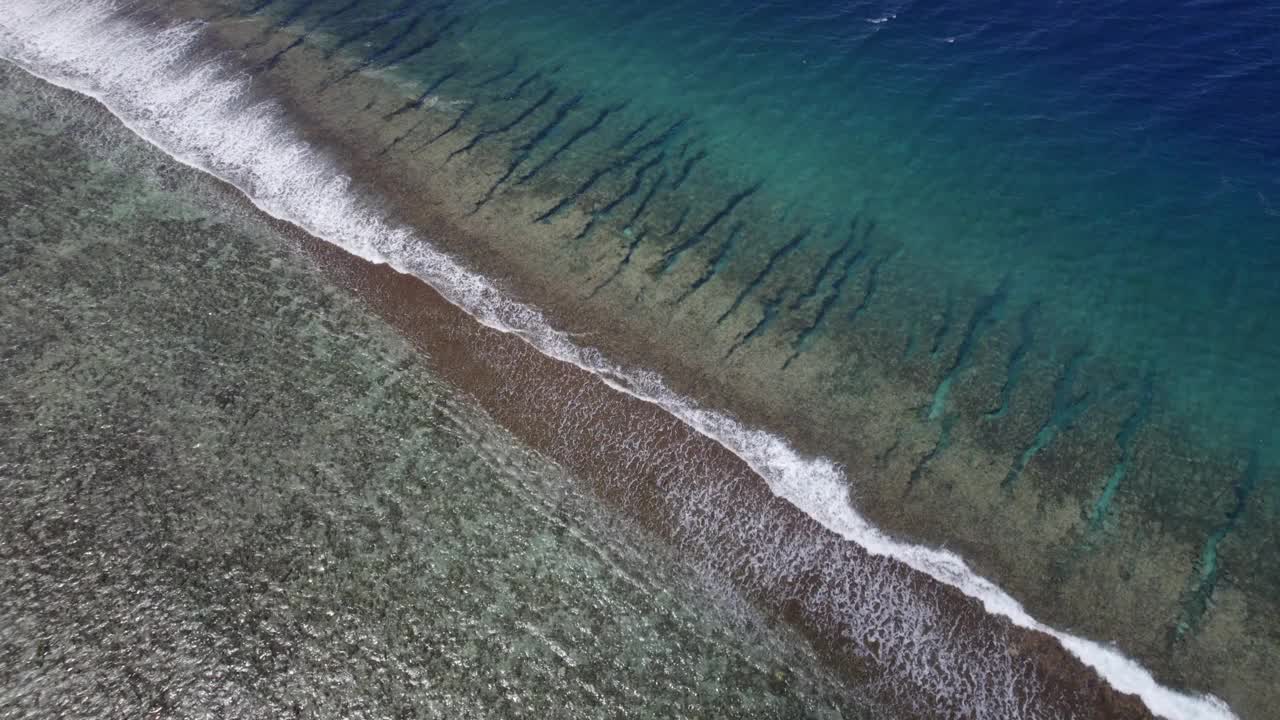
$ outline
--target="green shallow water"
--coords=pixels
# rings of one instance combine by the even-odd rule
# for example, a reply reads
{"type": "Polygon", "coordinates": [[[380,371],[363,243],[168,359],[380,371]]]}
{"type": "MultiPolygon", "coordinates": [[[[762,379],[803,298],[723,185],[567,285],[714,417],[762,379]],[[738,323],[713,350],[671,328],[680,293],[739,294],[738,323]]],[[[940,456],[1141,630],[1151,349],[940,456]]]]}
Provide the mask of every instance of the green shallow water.
{"type": "Polygon", "coordinates": [[[8,717],[849,717],[888,717],[844,682],[827,677],[803,645],[762,623],[730,593],[693,576],[674,557],[576,493],[573,479],[521,446],[452,388],[433,377],[406,343],[323,279],[309,261],[229,192],[136,139],[95,104],[46,85],[4,64],[0,69],[0,462],[0,713],[8,717]]]}

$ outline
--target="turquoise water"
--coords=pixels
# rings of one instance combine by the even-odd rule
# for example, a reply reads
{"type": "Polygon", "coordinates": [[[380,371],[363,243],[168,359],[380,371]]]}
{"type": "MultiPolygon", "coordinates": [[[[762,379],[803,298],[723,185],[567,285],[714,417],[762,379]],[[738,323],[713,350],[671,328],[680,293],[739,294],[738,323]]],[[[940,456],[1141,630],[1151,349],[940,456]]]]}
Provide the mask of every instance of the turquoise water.
{"type": "MultiPolygon", "coordinates": [[[[779,225],[761,230],[726,260],[722,271],[750,278],[764,258],[808,227],[804,260],[810,272],[843,243],[852,219],[875,219],[871,253],[896,253],[882,276],[880,303],[867,307],[875,323],[901,327],[902,345],[957,347],[973,305],[1008,281],[997,322],[1013,327],[1027,307],[1037,306],[1036,348],[1059,362],[1083,345],[1089,356],[1118,366],[1122,382],[1157,375],[1160,391],[1204,443],[1271,453],[1274,443],[1269,419],[1278,405],[1277,259],[1272,247],[1280,222],[1280,191],[1273,173],[1275,102],[1261,89],[1275,43],[1265,8],[1246,14],[1179,8],[1148,27],[1144,7],[1101,5],[1089,8],[924,7],[876,3],[652,3],[647,5],[457,2],[275,3],[262,8],[300,26],[338,34],[347,50],[367,51],[371,68],[395,63],[397,72],[430,83],[452,72],[437,89],[461,94],[488,80],[496,93],[535,76],[519,97],[479,110],[510,119],[581,96],[564,121],[535,142],[520,175],[603,109],[628,104],[561,156],[588,168],[595,153],[651,118],[653,129],[686,118],[663,163],[667,187],[656,190],[648,209],[678,218],[690,206],[687,233],[742,189],[760,185],[756,200],[779,225]],[[435,34],[440,42],[414,55],[414,39],[435,34]],[[556,93],[540,107],[544,79],[556,93]]],[[[851,333],[846,315],[837,313],[817,333],[851,333]]],[[[679,247],[681,232],[651,230],[648,241],[679,247]]],[[[512,133],[538,129],[532,119],[512,133]]]]}

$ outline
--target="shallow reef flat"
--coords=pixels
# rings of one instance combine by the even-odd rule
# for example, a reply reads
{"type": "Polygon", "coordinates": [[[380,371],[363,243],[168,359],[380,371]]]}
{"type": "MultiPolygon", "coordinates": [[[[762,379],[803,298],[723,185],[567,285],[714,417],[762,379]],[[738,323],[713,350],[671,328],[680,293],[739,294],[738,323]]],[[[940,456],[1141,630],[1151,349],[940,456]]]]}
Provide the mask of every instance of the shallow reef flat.
{"type": "Polygon", "coordinates": [[[46,84],[0,61],[0,464],[0,681],[2,714],[14,717],[341,717],[830,717],[897,717],[858,687],[824,672],[803,643],[772,630],[734,596],[705,582],[634,527],[586,500],[564,470],[522,444],[425,363],[427,358],[327,276],[303,248],[301,233],[258,212],[231,188],[176,162],[136,137],[93,101],[46,84]]]}

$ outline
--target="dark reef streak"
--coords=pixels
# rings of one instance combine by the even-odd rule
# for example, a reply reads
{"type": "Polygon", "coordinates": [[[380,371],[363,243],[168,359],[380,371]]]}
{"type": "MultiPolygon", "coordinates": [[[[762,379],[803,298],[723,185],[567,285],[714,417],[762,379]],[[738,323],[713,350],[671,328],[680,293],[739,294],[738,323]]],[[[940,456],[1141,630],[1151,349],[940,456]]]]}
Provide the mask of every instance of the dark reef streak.
{"type": "Polygon", "coordinates": [[[745,226],[743,222],[739,221],[732,226],[726,238],[708,263],[703,272],[674,302],[678,304],[683,301],[702,287],[713,277],[723,270],[745,226]]]}
{"type": "Polygon", "coordinates": [[[563,198],[547,211],[534,218],[534,222],[545,222],[575,203],[580,196],[587,192],[606,176],[624,169],[639,160],[651,149],[665,145],[685,125],[687,117],[673,123],[669,128],[637,149],[629,155],[614,160],[593,173],[573,191],[563,198]]]}
{"type": "Polygon", "coordinates": [[[1095,533],[1101,529],[1105,517],[1116,494],[1129,471],[1135,450],[1133,440],[1146,422],[1150,414],[1154,398],[1154,383],[1148,374],[1143,378],[1137,404],[1133,412],[1124,422],[1115,437],[1115,441],[1120,451],[1120,456],[1099,497],[1095,503],[1088,525],[1089,534],[1095,533]]]}
{"type": "Polygon", "coordinates": [[[807,288],[793,299],[789,307],[793,311],[800,309],[803,305],[816,296],[820,289],[822,283],[834,268],[839,259],[850,250],[855,240],[857,224],[855,219],[851,232],[846,236],[846,240],[827,256],[807,288]]]}
{"type": "Polygon", "coordinates": [[[377,66],[386,67],[400,62],[428,49],[436,44],[446,30],[458,21],[456,17],[436,34],[420,45],[384,61],[384,58],[395,51],[421,24],[425,20],[426,12],[419,12],[386,43],[341,76],[335,83],[339,83],[370,67],[377,66]]]}
{"type": "Polygon", "coordinates": [[[944,415],[947,397],[952,387],[960,375],[969,367],[972,355],[982,336],[990,326],[999,321],[1001,311],[1010,294],[1011,276],[1006,275],[995,290],[981,299],[972,312],[960,345],[953,360],[935,389],[933,401],[927,419],[936,420],[944,415]]]}
{"type": "Polygon", "coordinates": [[[334,47],[324,53],[325,59],[331,59],[349,46],[378,31],[389,23],[397,20],[405,15],[412,0],[406,0],[396,8],[388,12],[382,17],[367,21],[367,26],[363,29],[349,35],[342,37],[334,47]]]}
{"type": "Polygon", "coordinates": [[[1260,483],[1261,472],[1259,454],[1256,448],[1250,452],[1247,466],[1242,474],[1233,484],[1232,489],[1235,496],[1235,502],[1220,525],[1213,530],[1206,540],[1198,562],[1198,571],[1193,578],[1192,585],[1184,602],[1182,616],[1172,632],[1172,642],[1180,642],[1191,632],[1197,628],[1212,605],[1212,597],[1216,588],[1220,570],[1218,552],[1220,544],[1234,531],[1243,515],[1250,498],[1260,483]]]}
{"type": "Polygon", "coordinates": [[[504,174],[497,179],[475,205],[473,212],[481,207],[493,197],[499,187],[510,178],[521,164],[529,158],[538,145],[562,123],[567,117],[583,100],[583,94],[579,93],[563,103],[557,108],[551,120],[546,123],[533,134],[529,139],[513,150],[513,155],[504,174]]]}
{"type": "Polygon", "coordinates": [[[696,164],[707,156],[706,150],[701,150],[687,161],[682,168],[680,173],[673,183],[673,189],[678,189],[687,180],[696,164]]]}
{"type": "Polygon", "coordinates": [[[923,455],[910,474],[904,493],[909,493],[923,477],[931,463],[950,446],[952,429],[955,422],[955,416],[945,416],[942,421],[938,439],[929,451],[923,455]]]}
{"type": "Polygon", "coordinates": [[[489,77],[479,82],[472,85],[473,88],[480,89],[505,79],[516,73],[520,67],[521,61],[521,57],[517,56],[513,61],[509,68],[495,75],[489,77]]]}
{"type": "MultiPolygon", "coordinates": [[[[777,319],[777,315],[783,304],[783,300],[787,292],[792,288],[785,284],[767,297],[762,306],[762,317],[751,330],[738,341],[725,355],[726,360],[736,351],[767,331],[777,319]]],[[[828,269],[828,262],[818,269],[810,281],[810,287],[815,289],[828,269]]],[[[846,240],[836,252],[831,255],[832,260],[849,245],[850,239],[846,240]]],[[[795,307],[799,302],[798,298],[793,297],[790,307],[795,307]]],[[[805,232],[809,233],[812,228],[807,228],[805,232]]]]}
{"type": "MultiPolygon", "coordinates": [[[[419,98],[384,116],[382,120],[387,121],[406,111],[421,109],[429,97],[441,86],[447,81],[461,72],[461,66],[456,66],[447,71],[421,94],[419,98]]],[[[379,155],[385,155],[415,132],[427,121],[428,117],[424,116],[380,151],[379,155]]]]}
{"type": "Polygon", "coordinates": [[[508,100],[513,99],[518,96],[530,85],[541,78],[546,71],[540,69],[527,76],[511,90],[499,98],[501,100],[508,100]]]}
{"type": "Polygon", "coordinates": [[[1020,379],[1022,370],[1034,339],[1034,331],[1035,321],[1040,305],[1039,300],[1027,306],[1020,319],[1020,335],[1019,342],[1012,352],[1006,370],[1006,379],[1000,391],[1000,405],[984,415],[984,419],[993,420],[1001,418],[1007,413],[1012,396],[1020,379]]]}
{"type": "Polygon", "coordinates": [[[685,205],[681,210],[676,220],[666,234],[668,236],[674,236],[683,228],[689,217],[692,211],[692,205],[685,205]]]}
{"type": "Polygon", "coordinates": [[[848,314],[848,321],[851,327],[870,305],[879,287],[879,276],[884,266],[896,258],[903,252],[900,248],[891,253],[883,255],[869,269],[867,282],[863,296],[858,305],[848,314]]]}
{"type": "Polygon", "coordinates": [[[286,46],[266,59],[249,68],[247,72],[250,76],[255,76],[262,73],[274,70],[283,59],[286,54],[292,50],[304,44],[308,36],[305,34],[299,36],[286,46]]]}
{"type": "Polygon", "coordinates": [[[269,32],[273,30],[279,31],[291,25],[300,19],[305,12],[315,5],[317,0],[303,0],[291,11],[283,16],[266,31],[269,32]]]}
{"type": "Polygon", "coordinates": [[[624,228],[632,228],[641,216],[647,209],[652,200],[665,183],[668,173],[664,170],[650,187],[646,194],[642,199],[624,225],[624,228]]]}
{"type": "MultiPolygon", "coordinates": [[[[589,234],[599,219],[606,217],[615,209],[629,198],[639,192],[648,171],[665,160],[665,153],[660,153],[639,167],[634,174],[631,182],[625,190],[602,207],[592,212],[589,220],[575,237],[575,241],[580,241],[589,234]]],[[[628,264],[635,245],[634,242],[623,261],[623,265],[628,264]]],[[[664,170],[659,182],[665,177],[666,171],[664,170]]]]}
{"type": "Polygon", "coordinates": [[[388,121],[401,114],[421,109],[429,98],[446,82],[459,74],[463,69],[464,65],[458,64],[448,69],[435,81],[426,87],[416,99],[406,103],[396,110],[383,116],[383,120],[388,121]]]}
{"type": "Polygon", "coordinates": [[[459,17],[453,17],[448,21],[437,31],[417,45],[383,62],[383,67],[390,67],[405,62],[434,47],[440,42],[449,31],[461,21],[459,17]]]}
{"type": "Polygon", "coordinates": [[[365,0],[352,0],[352,1],[322,16],[315,21],[314,25],[309,23],[308,24],[309,27],[319,27],[331,21],[355,8],[365,0]]]}
{"type": "MultiPolygon", "coordinates": [[[[822,324],[841,296],[842,291],[857,267],[868,254],[869,240],[876,227],[876,223],[872,221],[866,224],[856,250],[851,252],[860,221],[856,218],[851,223],[849,235],[841,251],[845,253],[840,270],[840,274],[832,284],[830,290],[824,297],[812,322],[800,332],[792,343],[792,352],[782,366],[784,370],[807,348],[812,336],[822,324]]],[[[799,301],[792,306],[798,307],[799,301]]]]}
{"type": "Polygon", "coordinates": [[[762,283],[767,275],[781,262],[802,246],[809,236],[812,228],[806,228],[771,254],[765,265],[739,293],[731,305],[716,321],[717,325],[721,323],[736,311],[745,298],[755,291],[762,283]]]}
{"type": "Polygon", "coordinates": [[[475,109],[478,106],[473,102],[465,106],[459,113],[450,125],[412,150],[413,154],[419,152],[434,143],[455,131],[460,127],[475,109]]]}
{"type": "Polygon", "coordinates": [[[930,350],[930,357],[936,360],[941,353],[943,344],[947,336],[954,321],[955,303],[954,292],[950,289],[948,289],[945,297],[944,308],[941,320],[941,324],[935,332],[932,344],[930,350]]]}
{"type": "Polygon", "coordinates": [[[476,133],[468,143],[450,153],[446,158],[446,163],[458,155],[470,151],[484,140],[507,133],[525,121],[550,100],[558,90],[552,86],[537,100],[518,115],[512,120],[502,125],[491,128],[483,129],[476,133]]]}
{"type": "MultiPolygon", "coordinates": [[[[634,232],[627,247],[627,251],[622,259],[610,276],[596,286],[588,297],[593,297],[602,289],[616,278],[630,263],[635,251],[647,234],[647,228],[638,232],[634,232]]],[[[627,224],[628,228],[642,212],[644,208],[668,176],[668,172],[665,168],[655,181],[627,224]]],[[[607,214],[617,204],[637,191],[647,168],[638,171],[630,189],[609,206],[604,209],[601,214],[607,214]]],[[[661,153],[647,166],[651,167],[662,161],[665,153],[661,153]]],[[[594,214],[588,227],[594,223],[599,214],[594,214]]],[[[583,237],[589,228],[585,228],[578,236],[583,237]]]]}
{"type": "MultiPolygon", "coordinates": [[[[762,186],[760,181],[751,186],[731,196],[725,205],[685,240],[663,253],[660,263],[659,274],[665,274],[681,255],[706,238],[708,234],[721,222],[727,218],[738,206],[759,191],[762,186]]],[[[688,211],[687,207],[679,224],[683,224],[683,219],[688,211]]],[[[675,233],[678,228],[673,228],[671,234],[675,233]]]]}
{"type": "Polygon", "coordinates": [[[592,122],[576,131],[537,165],[516,180],[517,185],[525,184],[541,171],[553,163],[559,156],[585,137],[600,128],[610,115],[621,110],[626,106],[625,102],[601,110],[592,122]]]}
{"type": "Polygon", "coordinates": [[[1055,384],[1052,404],[1049,415],[1031,442],[1015,461],[1010,471],[1002,483],[1002,488],[1007,491],[1012,490],[1020,478],[1026,467],[1036,455],[1051,444],[1060,432],[1070,428],[1081,413],[1088,407],[1091,397],[1091,391],[1086,391],[1078,397],[1073,397],[1072,392],[1078,370],[1089,354],[1087,349],[1081,349],[1070,358],[1055,384]]]}
{"type": "Polygon", "coordinates": [[[667,129],[657,136],[651,139],[643,144],[633,152],[633,156],[637,157],[647,152],[652,149],[668,145],[674,137],[680,133],[692,117],[691,115],[685,115],[670,125],[667,129]]]}
{"type": "Polygon", "coordinates": [[[628,133],[611,147],[615,150],[620,150],[630,143],[633,139],[643,133],[652,123],[658,119],[658,114],[653,114],[628,133]]]}

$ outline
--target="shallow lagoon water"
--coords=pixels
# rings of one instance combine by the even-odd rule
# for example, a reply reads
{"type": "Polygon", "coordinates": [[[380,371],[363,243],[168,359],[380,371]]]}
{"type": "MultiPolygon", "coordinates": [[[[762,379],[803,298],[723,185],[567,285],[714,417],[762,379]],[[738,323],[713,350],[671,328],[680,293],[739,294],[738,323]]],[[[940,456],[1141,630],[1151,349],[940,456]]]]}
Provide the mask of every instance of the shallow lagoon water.
{"type": "Polygon", "coordinates": [[[406,342],[325,279],[313,262],[226,188],[149,147],[92,102],[49,86],[6,64],[0,67],[0,179],[3,346],[0,453],[4,522],[0,524],[0,708],[9,717],[388,717],[888,717],[845,680],[827,676],[803,644],[770,628],[728,589],[699,576],[633,527],[588,500],[560,468],[524,448],[455,389],[437,379],[406,342]]]}

